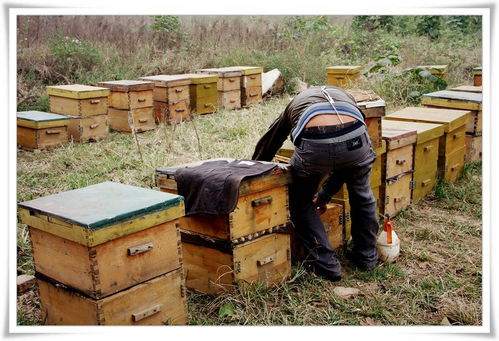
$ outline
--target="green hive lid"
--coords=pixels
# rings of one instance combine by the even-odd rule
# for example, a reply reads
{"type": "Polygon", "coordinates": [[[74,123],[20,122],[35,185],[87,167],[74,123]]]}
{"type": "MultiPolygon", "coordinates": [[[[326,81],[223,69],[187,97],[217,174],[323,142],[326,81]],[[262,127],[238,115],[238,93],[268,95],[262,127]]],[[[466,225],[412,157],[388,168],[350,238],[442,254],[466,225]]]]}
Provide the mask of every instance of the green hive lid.
{"type": "Polygon", "coordinates": [[[472,71],[482,71],[482,67],[476,67],[472,69],[474,70],[472,71]]]}
{"type": "Polygon", "coordinates": [[[439,91],[426,94],[423,94],[423,97],[438,98],[456,100],[470,102],[482,103],[482,93],[473,93],[469,92],[457,91],[441,90],[443,91],[439,91]]]}
{"type": "Polygon", "coordinates": [[[20,203],[19,207],[27,209],[60,219],[85,228],[93,230],[99,229],[172,207],[177,206],[183,201],[183,196],[112,182],[104,182],[99,184],[60,193],[20,203]]]}
{"type": "Polygon", "coordinates": [[[62,120],[66,120],[70,119],[66,116],[57,114],[38,111],[23,111],[21,112],[17,112],[17,119],[27,120],[31,121],[40,122],[55,121],[62,120]]]}

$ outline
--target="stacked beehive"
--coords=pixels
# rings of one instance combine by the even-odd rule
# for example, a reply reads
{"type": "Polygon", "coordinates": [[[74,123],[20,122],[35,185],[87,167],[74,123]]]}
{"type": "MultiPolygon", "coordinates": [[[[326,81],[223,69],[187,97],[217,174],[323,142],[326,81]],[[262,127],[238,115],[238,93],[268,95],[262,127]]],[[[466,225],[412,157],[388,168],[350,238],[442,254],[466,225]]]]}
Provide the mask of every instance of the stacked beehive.
{"type": "Polygon", "coordinates": [[[425,123],[419,122],[410,122],[384,119],[382,122],[383,129],[412,131],[416,129],[417,135],[416,142],[413,153],[413,166],[414,170],[413,177],[413,186],[411,198],[411,202],[415,203],[430,193],[436,184],[438,171],[437,165],[438,161],[439,139],[444,133],[444,126],[440,124],[425,123]]]}
{"type": "Polygon", "coordinates": [[[130,132],[141,132],[155,129],[155,124],[153,114],[153,83],[151,82],[125,80],[102,82],[97,85],[110,89],[110,93],[108,101],[108,119],[110,128],[117,131],[130,132]]]}
{"type": "Polygon", "coordinates": [[[439,176],[449,182],[454,182],[457,178],[464,164],[464,159],[466,147],[465,142],[466,123],[470,112],[462,110],[441,109],[420,107],[408,107],[388,115],[384,119],[441,124],[444,126],[444,133],[439,140],[438,165],[438,170],[439,176]]]}
{"type": "Polygon", "coordinates": [[[362,68],[361,66],[332,66],[326,68],[327,78],[327,84],[344,88],[348,88],[354,81],[360,78],[360,72],[362,68]]]}
{"type": "MultiPolygon", "coordinates": [[[[226,215],[192,215],[181,219],[181,234],[186,276],[186,286],[194,291],[212,294],[216,294],[233,288],[236,283],[260,281],[269,285],[279,282],[290,273],[290,235],[276,232],[285,228],[288,218],[288,195],[287,186],[290,177],[287,168],[280,167],[267,174],[245,179],[240,183],[238,203],[234,211],[226,215]]],[[[161,191],[177,193],[177,184],[175,180],[175,170],[186,165],[176,167],[156,170],[156,182],[161,191]]]]}
{"type": "Polygon", "coordinates": [[[156,122],[161,122],[173,124],[183,122],[191,119],[190,106],[189,86],[191,83],[191,77],[184,75],[158,75],[154,76],[140,77],[141,80],[154,82],[153,95],[153,111],[156,122]]]}
{"type": "Polygon", "coordinates": [[[474,77],[473,85],[476,86],[482,86],[482,67],[475,67],[477,68],[473,68],[473,79],[474,77]]]}
{"type": "Polygon", "coordinates": [[[68,134],[67,129],[69,118],[66,116],[50,113],[34,111],[17,112],[17,144],[23,148],[28,150],[39,149],[44,149],[60,145],[64,143],[68,142],[68,134]]]}
{"type": "Polygon", "coordinates": [[[462,109],[470,111],[468,122],[466,124],[466,133],[469,137],[466,139],[467,147],[471,154],[466,154],[466,161],[477,161],[481,160],[482,123],[482,93],[445,90],[422,95],[422,104],[428,107],[437,108],[462,109]]]}
{"type": "Polygon", "coordinates": [[[199,114],[206,114],[215,112],[217,109],[217,103],[218,99],[217,92],[218,75],[202,74],[185,74],[190,78],[191,82],[189,86],[191,112],[199,114]]]}
{"type": "Polygon", "coordinates": [[[186,324],[186,303],[178,222],[180,217],[184,215],[184,204],[181,196],[110,182],[102,183],[25,202],[19,204],[20,221],[29,226],[36,274],[44,319],[47,324],[74,325],[103,325],[186,324]]]}
{"type": "Polygon", "coordinates": [[[382,131],[383,138],[386,142],[386,153],[383,157],[382,180],[382,184],[380,188],[380,197],[382,198],[380,211],[385,215],[394,216],[411,203],[411,193],[413,185],[412,179],[414,170],[413,165],[413,157],[414,147],[417,137],[415,130],[410,131],[406,130],[385,128],[387,127],[383,126],[382,131]]]}
{"type": "Polygon", "coordinates": [[[49,102],[50,112],[70,116],[68,127],[69,138],[79,142],[95,141],[108,136],[108,101],[109,89],[105,88],[75,84],[73,85],[47,86],[46,90],[49,96],[49,102]]]}

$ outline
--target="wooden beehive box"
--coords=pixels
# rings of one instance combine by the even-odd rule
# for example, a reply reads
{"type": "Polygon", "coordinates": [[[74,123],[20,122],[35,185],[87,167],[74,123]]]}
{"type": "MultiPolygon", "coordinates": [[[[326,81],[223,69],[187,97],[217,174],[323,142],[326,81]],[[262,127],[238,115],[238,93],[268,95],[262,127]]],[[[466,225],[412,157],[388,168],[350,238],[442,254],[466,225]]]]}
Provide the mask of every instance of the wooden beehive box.
{"type": "Polygon", "coordinates": [[[406,130],[386,128],[382,125],[382,132],[383,138],[386,142],[386,153],[384,156],[384,169],[382,169],[382,185],[380,189],[384,202],[382,209],[383,215],[389,214],[390,216],[394,216],[411,203],[411,194],[413,185],[412,181],[413,177],[413,149],[417,139],[417,135],[415,130],[410,131],[406,130]]]}
{"type": "Polygon", "coordinates": [[[444,126],[444,134],[440,137],[439,144],[438,170],[439,176],[449,182],[453,182],[457,179],[464,164],[465,149],[466,121],[467,123],[470,111],[439,108],[413,107],[408,107],[388,115],[384,119],[441,124],[444,126]]]}
{"type": "Polygon", "coordinates": [[[444,133],[444,126],[440,124],[417,122],[412,122],[392,120],[382,120],[383,129],[397,129],[411,131],[416,130],[417,134],[416,143],[414,146],[413,159],[414,170],[413,177],[413,181],[412,202],[414,203],[431,193],[437,181],[438,167],[438,159],[439,141],[444,133]]]}
{"type": "Polygon", "coordinates": [[[76,142],[80,142],[97,141],[101,139],[105,138],[109,135],[108,114],[105,114],[89,116],[69,116],[68,130],[69,138],[70,139],[76,142]]]}
{"type": "Polygon", "coordinates": [[[110,90],[106,88],[76,84],[71,85],[47,86],[46,91],[49,96],[49,106],[51,112],[59,114],[75,116],[90,116],[107,114],[108,104],[108,98],[110,90]]]}
{"type": "Polygon", "coordinates": [[[466,137],[466,149],[465,160],[466,162],[481,161],[482,159],[482,135],[471,135],[467,134],[466,137]]]}
{"type": "Polygon", "coordinates": [[[205,114],[214,113],[217,109],[218,97],[217,90],[218,76],[209,74],[185,74],[191,79],[191,83],[189,87],[190,93],[190,98],[191,112],[199,114],[205,114]]]}
{"type": "Polygon", "coordinates": [[[189,120],[191,119],[190,102],[189,87],[191,83],[191,78],[185,75],[156,75],[154,76],[140,77],[141,80],[147,81],[151,81],[154,83],[153,94],[153,111],[156,122],[173,123],[178,123],[189,120]]]}
{"type": "MultiPolygon", "coordinates": [[[[182,230],[212,238],[234,242],[241,242],[255,237],[262,234],[271,232],[285,226],[288,219],[288,193],[287,186],[291,179],[289,166],[280,166],[269,173],[259,176],[242,179],[239,190],[239,199],[235,210],[227,215],[201,215],[185,217],[181,219],[182,230]]],[[[160,190],[171,193],[177,194],[177,184],[175,180],[175,172],[177,168],[188,166],[195,166],[202,163],[197,162],[192,164],[156,170],[156,183],[160,190]]],[[[233,161],[231,159],[224,160],[233,161]]]]}
{"type": "Polygon", "coordinates": [[[477,68],[473,68],[472,73],[473,71],[473,80],[474,78],[473,85],[476,86],[482,86],[482,67],[475,67],[477,68]]]}
{"type": "Polygon", "coordinates": [[[219,77],[217,85],[218,95],[218,107],[229,110],[241,108],[242,105],[241,100],[241,85],[243,73],[240,69],[235,69],[228,67],[223,68],[215,68],[199,69],[195,72],[217,75],[219,77]]]}
{"type": "Polygon", "coordinates": [[[111,81],[98,83],[99,86],[110,89],[108,115],[109,128],[117,131],[130,132],[134,129],[139,132],[155,129],[155,122],[153,114],[153,89],[154,85],[152,82],[128,80],[121,80],[117,81],[111,81]]]}
{"type": "Polygon", "coordinates": [[[60,145],[64,143],[68,142],[68,133],[67,128],[69,121],[68,117],[56,114],[36,111],[25,111],[23,112],[17,112],[17,145],[29,150],[38,149],[44,149],[60,145]]]}
{"type": "Polygon", "coordinates": [[[270,233],[243,243],[231,244],[218,243],[217,240],[201,238],[200,235],[182,233],[182,245],[187,288],[198,292],[210,294],[218,294],[225,291],[234,289],[238,285],[242,285],[246,283],[259,282],[267,286],[282,282],[286,277],[290,275],[291,265],[290,235],[282,233],[270,233]]]}
{"type": "Polygon", "coordinates": [[[326,68],[327,78],[327,84],[331,85],[345,88],[350,86],[352,82],[360,78],[360,72],[363,68],[360,66],[332,66],[326,68]]]}
{"type": "Polygon", "coordinates": [[[418,68],[422,68],[426,69],[431,72],[431,74],[444,80],[447,80],[447,77],[448,65],[424,65],[422,66],[418,66],[418,68]]]}
{"type": "Polygon", "coordinates": [[[184,204],[181,196],[110,182],[104,182],[99,184],[19,203],[19,220],[29,226],[36,272],[72,288],[93,299],[100,299],[140,283],[181,267],[181,255],[178,223],[180,217],[184,215],[184,204]]]}
{"type": "Polygon", "coordinates": [[[482,131],[482,93],[476,93],[444,90],[422,95],[422,104],[429,107],[433,107],[468,110],[470,113],[468,121],[466,125],[466,132],[472,134],[480,134],[482,131]]]}
{"type": "Polygon", "coordinates": [[[463,85],[461,86],[455,87],[450,89],[450,91],[471,92],[474,93],[482,93],[482,86],[463,85]]]}
{"type": "Polygon", "coordinates": [[[92,299],[66,286],[51,279],[42,277],[37,278],[43,318],[46,324],[51,325],[178,325],[185,325],[187,321],[187,307],[185,295],[185,287],[182,269],[179,268],[134,286],[127,290],[121,291],[113,295],[97,300],[92,299]]]}
{"type": "Polygon", "coordinates": [[[241,70],[242,74],[241,81],[241,102],[242,106],[247,106],[253,104],[262,103],[262,77],[263,69],[262,67],[248,66],[233,66],[232,68],[236,70],[241,70]]]}
{"type": "Polygon", "coordinates": [[[381,118],[385,115],[386,109],[386,103],[377,94],[370,90],[350,89],[345,90],[352,95],[357,103],[357,105],[361,110],[365,116],[365,121],[368,134],[369,135],[374,149],[382,147],[381,126],[381,118]]]}

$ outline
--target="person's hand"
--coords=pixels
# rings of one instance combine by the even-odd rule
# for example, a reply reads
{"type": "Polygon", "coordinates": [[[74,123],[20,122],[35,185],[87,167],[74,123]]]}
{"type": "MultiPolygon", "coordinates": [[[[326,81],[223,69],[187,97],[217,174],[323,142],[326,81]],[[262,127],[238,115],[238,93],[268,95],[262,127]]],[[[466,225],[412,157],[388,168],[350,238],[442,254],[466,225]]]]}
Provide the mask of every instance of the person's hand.
{"type": "Polygon", "coordinates": [[[322,203],[321,200],[320,202],[316,196],[313,200],[313,203],[316,208],[318,214],[320,215],[324,214],[327,210],[327,206],[326,203],[322,203]]]}

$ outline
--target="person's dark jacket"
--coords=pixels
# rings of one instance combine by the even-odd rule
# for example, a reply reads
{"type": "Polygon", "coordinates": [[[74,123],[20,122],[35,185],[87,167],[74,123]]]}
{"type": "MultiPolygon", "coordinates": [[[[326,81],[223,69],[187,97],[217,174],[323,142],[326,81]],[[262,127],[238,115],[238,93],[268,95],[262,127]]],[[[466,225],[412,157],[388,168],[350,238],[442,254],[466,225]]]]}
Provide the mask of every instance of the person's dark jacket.
{"type": "MultiPolygon", "coordinates": [[[[292,99],[283,112],[271,125],[266,133],[261,137],[256,146],[252,159],[254,160],[271,161],[288,136],[297,124],[304,111],[311,105],[320,102],[327,101],[321,91],[321,86],[313,86],[301,92],[292,99]]],[[[334,86],[326,86],[326,89],[334,101],[341,101],[348,102],[357,107],[354,97],[342,89],[334,86]]]]}

